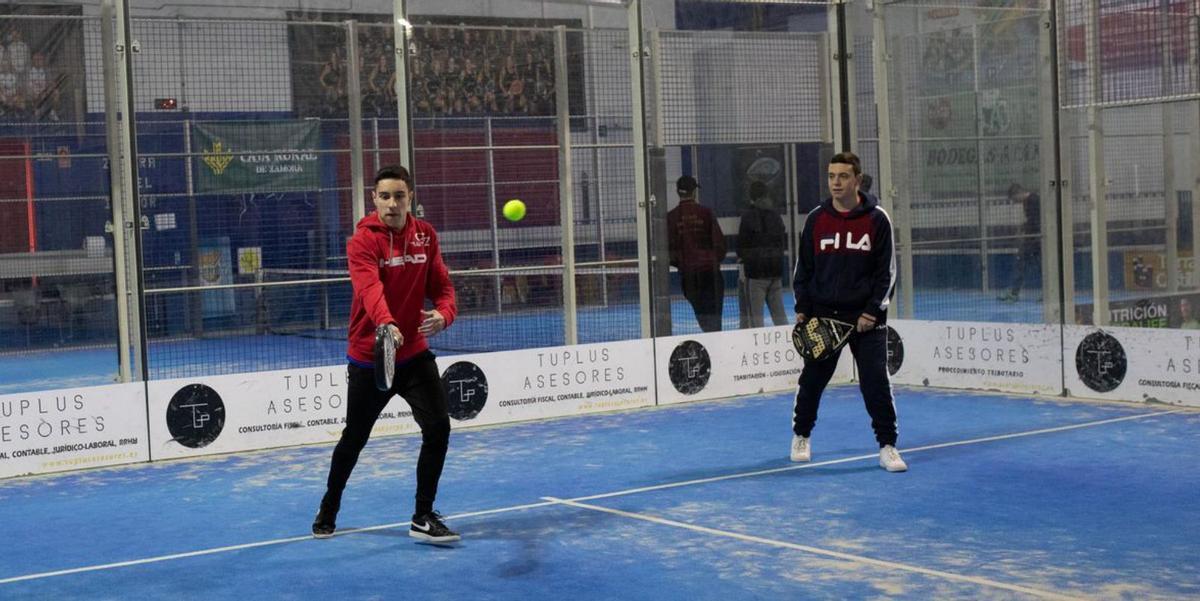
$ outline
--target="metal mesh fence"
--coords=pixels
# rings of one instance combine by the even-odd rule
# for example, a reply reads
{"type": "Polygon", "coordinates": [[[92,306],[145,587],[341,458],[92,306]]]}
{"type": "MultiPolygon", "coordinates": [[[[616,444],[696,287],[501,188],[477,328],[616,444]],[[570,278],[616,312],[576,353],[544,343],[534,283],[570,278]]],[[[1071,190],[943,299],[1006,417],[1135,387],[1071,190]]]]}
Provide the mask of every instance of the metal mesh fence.
{"type": "Polygon", "coordinates": [[[1064,144],[1070,149],[1072,181],[1076,183],[1069,198],[1073,214],[1074,255],[1076,278],[1074,322],[1150,327],[1192,327],[1197,325],[1190,307],[1197,302],[1194,254],[1197,219],[1195,208],[1198,149],[1194,139],[1200,129],[1200,108],[1195,101],[1128,106],[1098,109],[1096,117],[1102,128],[1089,134],[1086,111],[1064,111],[1064,144]],[[1098,189],[1101,199],[1098,208],[1091,203],[1098,189]]]}
{"type": "Polygon", "coordinates": [[[1193,307],[1200,306],[1195,270],[1195,233],[1200,225],[1193,200],[1198,196],[1200,116],[1197,51],[1200,46],[1200,9],[1192,2],[1087,3],[1069,1],[1060,5],[1058,29],[1062,135],[1072,183],[1069,196],[1073,225],[1072,261],[1076,275],[1073,322],[1150,327],[1200,327],[1193,307]]]}
{"type": "Polygon", "coordinates": [[[1042,250],[1054,247],[1054,228],[1042,217],[1055,214],[1043,202],[1041,153],[1047,128],[1038,107],[1049,100],[1049,87],[1038,71],[1039,57],[1049,52],[1038,33],[1045,15],[1037,10],[941,10],[924,5],[893,3],[885,8],[888,54],[893,167],[903,212],[898,226],[913,243],[901,260],[911,261],[913,281],[908,283],[919,297],[912,310],[915,318],[987,321],[1042,321],[1042,277],[1051,266],[1042,250]]]}
{"type": "MultiPolygon", "coordinates": [[[[629,135],[630,96],[624,31],[566,30],[558,43],[554,29],[422,26],[414,28],[416,47],[413,72],[426,74],[413,96],[417,107],[414,138],[421,204],[425,215],[442,231],[443,249],[458,285],[460,307],[473,315],[492,315],[504,329],[484,333],[481,325],[458,323],[439,343],[456,352],[477,351],[562,344],[565,339],[562,280],[565,248],[559,187],[568,181],[559,164],[555,52],[561,52],[567,65],[566,87],[571,145],[574,260],[598,265],[633,256],[636,243],[629,135]],[[500,207],[510,199],[521,199],[529,210],[523,220],[511,223],[500,215],[500,207]],[[449,77],[447,69],[457,69],[462,78],[449,77]]],[[[598,274],[576,276],[577,325],[582,342],[639,337],[636,296],[622,298],[626,313],[581,310],[611,302],[607,290],[611,278],[598,274]]]]}
{"type": "MultiPolygon", "coordinates": [[[[7,5],[0,8],[0,302],[0,354],[31,360],[45,356],[47,350],[67,347],[87,349],[98,367],[97,375],[80,378],[70,374],[64,377],[77,384],[104,384],[113,381],[117,372],[114,267],[111,239],[105,234],[109,211],[108,148],[103,124],[89,119],[89,113],[104,113],[103,95],[95,96],[90,73],[101,71],[99,19],[83,16],[82,6],[35,6],[7,5]]],[[[0,392],[11,392],[0,384],[0,392]]]]}
{"type": "Polygon", "coordinates": [[[874,85],[875,78],[874,65],[872,60],[873,44],[873,37],[869,35],[857,36],[854,43],[853,60],[855,81],[854,92],[854,101],[856,109],[857,145],[855,152],[860,156],[864,172],[872,177],[870,192],[879,195],[879,132],[874,85]]]}
{"type": "Polygon", "coordinates": [[[636,190],[631,118],[634,113],[629,56],[630,47],[628,31],[584,30],[567,36],[577,35],[582,55],[567,61],[568,65],[579,64],[584,72],[583,85],[569,87],[568,109],[571,115],[571,137],[574,192],[574,214],[577,260],[584,264],[601,266],[581,268],[575,282],[580,336],[587,342],[633,339],[641,336],[637,265],[636,190]]]}
{"type": "MultiPolygon", "coordinates": [[[[378,86],[394,82],[390,25],[331,22],[308,18],[298,22],[231,23],[135,20],[135,35],[145,39],[134,70],[150,84],[137,92],[139,105],[158,108],[169,97],[175,112],[143,121],[138,128],[145,270],[151,377],[158,378],[328,364],[343,357],[350,296],[343,248],[353,226],[350,103],[360,99],[364,184],[379,166],[400,162],[394,94],[376,95],[378,86]],[[186,54],[204,53],[270,57],[269,66],[244,67],[238,59],[186,66],[186,54]],[[346,56],[361,56],[360,89],[347,89],[346,56]]],[[[436,226],[464,316],[431,345],[450,354],[564,344],[563,242],[554,79],[544,63],[556,50],[554,29],[465,28],[418,25],[409,62],[413,81],[416,214],[436,226]],[[528,217],[512,223],[499,216],[499,204],[517,198],[528,205],[528,217]],[[471,98],[487,90],[501,96],[482,105],[471,98]]],[[[629,125],[630,106],[625,31],[570,30],[562,47],[568,61],[572,138],[575,254],[582,267],[575,277],[580,342],[639,337],[636,273],[627,269],[636,247],[629,125]]],[[[372,210],[369,188],[363,210],[372,210]]]]}
{"type": "Polygon", "coordinates": [[[1179,0],[1120,2],[1087,2],[1080,0],[1066,0],[1059,3],[1059,60],[1062,93],[1060,103],[1065,107],[1079,107],[1091,105],[1112,105],[1193,99],[1200,95],[1200,9],[1195,1],[1179,0]]]}
{"type": "MultiPolygon", "coordinates": [[[[438,227],[464,315],[434,345],[441,353],[470,352],[564,344],[576,324],[579,343],[640,337],[637,217],[633,118],[644,109],[650,149],[651,254],[666,256],[665,220],[678,174],[695,174],[724,234],[722,327],[742,324],[738,249],[751,181],[769,184],[770,206],[784,221],[789,252],[804,215],[819,196],[831,132],[828,14],[820,2],[733,2],[685,6],[679,26],[708,20],[737,31],[644,31],[646,106],[633,105],[628,31],[585,28],[581,19],[417,18],[407,58],[418,215],[438,227]],[[518,223],[504,220],[499,207],[510,198],[524,200],[529,214],[518,223]],[[563,298],[569,256],[576,262],[573,304],[563,298]]],[[[1049,56],[1046,2],[949,1],[880,3],[887,35],[876,40],[867,22],[852,27],[857,150],[874,176],[889,160],[898,197],[893,218],[907,236],[914,318],[1037,322],[1049,318],[1059,259],[1072,290],[1066,320],[1177,327],[1195,321],[1194,241],[1200,136],[1200,11],[1195,2],[1059,3],[1058,56],[1049,56]],[[1047,154],[1053,143],[1048,106],[1059,111],[1068,253],[1060,257],[1047,154]],[[1059,69],[1060,103],[1050,102],[1052,61],[1059,69]],[[876,71],[874,45],[886,46],[886,68],[876,71]],[[888,105],[875,107],[881,81],[888,86],[888,105]],[[881,156],[883,134],[893,151],[881,156]]],[[[145,322],[151,378],[321,365],[342,361],[349,298],[344,249],[356,219],[372,202],[355,196],[356,176],[369,186],[373,171],[402,158],[391,16],[278,11],[274,20],[133,19],[133,107],[137,114],[136,183],[140,208],[145,322]]],[[[116,63],[94,8],[13,6],[0,13],[0,257],[0,353],[25,355],[62,347],[96,347],[115,368],[116,299],[113,248],[109,129],[105,70],[116,63]]],[[[699,329],[673,275],[655,280],[680,333],[699,329]]],[[[623,28],[625,14],[616,10],[600,19],[623,28]]]]}
{"type": "Polygon", "coordinates": [[[666,145],[781,143],[821,140],[824,72],[821,68],[824,45],[823,38],[816,35],[790,34],[705,32],[702,36],[692,32],[661,32],[656,85],[661,105],[659,118],[666,145]]]}
{"type": "Polygon", "coordinates": [[[313,295],[324,291],[310,284],[236,288],[261,281],[263,270],[291,270],[293,280],[304,280],[306,270],[325,270],[343,264],[349,208],[344,200],[351,183],[344,168],[348,122],[321,109],[336,98],[312,99],[323,91],[307,80],[319,78],[318,67],[304,61],[308,50],[326,37],[345,42],[344,24],[308,23],[134,19],[132,32],[142,45],[134,56],[135,106],[146,112],[137,128],[139,193],[142,207],[143,270],[151,378],[327,364],[331,358],[327,346],[304,339],[287,343],[287,360],[264,351],[271,343],[240,337],[269,335],[292,324],[307,324],[313,295]]]}
{"type": "MultiPolygon", "coordinates": [[[[655,331],[661,334],[771,325],[766,304],[749,295],[751,278],[756,289],[768,289],[769,282],[780,282],[764,299],[773,299],[788,289],[794,239],[805,213],[814,206],[820,193],[819,156],[830,140],[828,72],[825,35],[810,33],[664,31],[645,33],[652,49],[646,86],[651,144],[660,147],[650,175],[659,196],[649,242],[657,256],[655,331]],[[697,237],[677,229],[673,248],[671,223],[682,223],[676,180],[679,175],[691,175],[700,183],[696,201],[712,214],[717,232],[697,237]],[[711,271],[715,285],[693,291],[691,280],[711,271]],[[763,186],[763,195],[753,204],[750,191],[756,182],[763,186]],[[753,255],[756,266],[748,278],[742,262],[753,255]],[[669,275],[666,257],[678,258],[669,275]],[[716,243],[708,240],[714,236],[721,238],[724,254],[716,243]],[[702,264],[685,257],[705,257],[702,264]]],[[[824,23],[825,12],[814,8],[803,12],[804,18],[824,23]]],[[[768,22],[756,20],[762,11],[750,11],[753,27],[768,28],[768,22]]],[[[781,13],[788,19],[802,13],[781,13]]],[[[790,300],[784,318],[790,320],[790,300]]]]}

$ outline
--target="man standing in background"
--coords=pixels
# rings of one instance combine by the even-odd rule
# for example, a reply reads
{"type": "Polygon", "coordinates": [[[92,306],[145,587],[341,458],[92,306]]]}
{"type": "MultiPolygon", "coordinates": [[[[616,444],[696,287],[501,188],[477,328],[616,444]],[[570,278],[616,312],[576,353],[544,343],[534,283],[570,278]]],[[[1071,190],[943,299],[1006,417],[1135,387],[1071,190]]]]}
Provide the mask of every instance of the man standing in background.
{"type": "Polygon", "coordinates": [[[1026,189],[1022,185],[1013,183],[1008,190],[1008,198],[1019,205],[1023,216],[1023,224],[1017,233],[1020,237],[1015,263],[1013,277],[1010,289],[998,298],[1003,301],[1014,302],[1018,300],[1030,264],[1040,260],[1041,246],[1041,203],[1039,195],[1026,189]]]}
{"type": "Polygon", "coordinates": [[[745,300],[747,305],[744,311],[748,318],[748,327],[763,327],[763,302],[768,305],[774,326],[785,325],[789,322],[783,306],[781,279],[783,275],[783,264],[787,241],[785,225],[779,214],[774,211],[767,187],[762,181],[753,181],[750,186],[750,207],[741,216],[737,241],[737,254],[742,266],[746,289],[745,300]]]}
{"type": "Polygon", "coordinates": [[[699,187],[695,179],[686,175],[678,178],[676,188],[680,199],[679,204],[667,213],[668,240],[670,255],[670,264],[679,270],[683,294],[692,306],[701,329],[706,332],[720,331],[722,327],[722,313],[725,287],[720,270],[720,264],[726,253],[724,236],[712,210],[698,204],[695,193],[699,187]]]}

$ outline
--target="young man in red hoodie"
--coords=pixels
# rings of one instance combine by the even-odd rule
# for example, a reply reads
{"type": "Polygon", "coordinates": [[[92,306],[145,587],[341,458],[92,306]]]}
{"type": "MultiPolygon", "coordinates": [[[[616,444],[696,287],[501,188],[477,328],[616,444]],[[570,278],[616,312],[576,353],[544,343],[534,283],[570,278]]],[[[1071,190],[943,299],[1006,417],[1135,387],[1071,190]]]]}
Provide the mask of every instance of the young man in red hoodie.
{"type": "Polygon", "coordinates": [[[399,394],[410,406],[423,436],[417,464],[417,484],[415,510],[410,528],[411,537],[439,544],[459,540],[460,536],[445,525],[433,506],[448,446],[450,427],[447,398],[433,354],[429,351],[427,338],[450,326],[457,312],[455,295],[447,269],[441,257],[436,233],[432,225],[410,215],[413,200],[412,177],[403,166],[388,166],[377,172],[372,198],[377,211],[362,218],[346,248],[353,291],[348,338],[348,389],[346,426],[334,451],[325,494],[311,530],[316,538],[332,537],[344,487],[377,419],[393,395],[399,394]],[[395,380],[390,391],[379,391],[374,384],[373,357],[375,329],[386,324],[397,343],[395,380]],[[424,310],[425,298],[432,300],[433,310],[424,310]]]}

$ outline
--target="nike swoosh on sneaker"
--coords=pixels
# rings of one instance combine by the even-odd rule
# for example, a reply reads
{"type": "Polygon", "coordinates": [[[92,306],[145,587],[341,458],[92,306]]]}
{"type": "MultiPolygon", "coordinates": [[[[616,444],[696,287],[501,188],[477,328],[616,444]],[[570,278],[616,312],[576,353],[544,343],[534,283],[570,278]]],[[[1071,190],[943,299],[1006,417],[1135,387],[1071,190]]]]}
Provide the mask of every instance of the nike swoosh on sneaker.
{"type": "Polygon", "coordinates": [[[430,531],[431,527],[430,523],[419,524],[414,522],[412,525],[415,528],[423,532],[426,532],[430,531]]]}

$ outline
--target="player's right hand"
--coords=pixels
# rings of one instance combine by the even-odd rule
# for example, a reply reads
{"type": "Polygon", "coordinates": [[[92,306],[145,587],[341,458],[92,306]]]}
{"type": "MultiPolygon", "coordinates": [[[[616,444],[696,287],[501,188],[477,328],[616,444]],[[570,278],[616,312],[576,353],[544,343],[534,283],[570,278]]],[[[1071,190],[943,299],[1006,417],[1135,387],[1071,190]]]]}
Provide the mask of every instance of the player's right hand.
{"type": "Polygon", "coordinates": [[[403,346],[404,338],[397,326],[394,324],[388,324],[389,331],[392,335],[395,342],[397,348],[403,346]]]}

